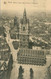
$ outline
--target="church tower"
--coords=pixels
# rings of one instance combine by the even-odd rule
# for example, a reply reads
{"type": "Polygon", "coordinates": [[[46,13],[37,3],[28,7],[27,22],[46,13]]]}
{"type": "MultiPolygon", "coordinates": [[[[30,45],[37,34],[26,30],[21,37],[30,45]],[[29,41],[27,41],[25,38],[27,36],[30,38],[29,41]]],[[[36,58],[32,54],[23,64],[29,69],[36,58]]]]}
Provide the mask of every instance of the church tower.
{"type": "Polygon", "coordinates": [[[18,19],[15,15],[14,20],[14,26],[19,26],[18,19]]]}
{"type": "Polygon", "coordinates": [[[14,24],[15,30],[14,28],[15,34],[17,39],[19,39],[19,26],[18,19],[15,15],[14,20],[14,24]]]}
{"type": "Polygon", "coordinates": [[[27,9],[24,9],[23,18],[21,20],[19,30],[19,34],[20,44],[20,48],[28,48],[29,40],[29,19],[27,19],[26,10],[27,9]]]}

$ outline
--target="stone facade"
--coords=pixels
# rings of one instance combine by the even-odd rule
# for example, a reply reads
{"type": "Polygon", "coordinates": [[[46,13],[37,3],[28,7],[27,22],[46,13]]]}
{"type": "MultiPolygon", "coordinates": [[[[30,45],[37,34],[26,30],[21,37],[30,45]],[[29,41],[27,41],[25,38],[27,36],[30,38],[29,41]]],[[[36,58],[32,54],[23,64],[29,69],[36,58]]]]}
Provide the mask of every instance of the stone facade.
{"type": "Polygon", "coordinates": [[[20,48],[28,48],[28,42],[29,40],[28,35],[24,35],[20,34],[19,36],[20,42],[20,48]]]}
{"type": "Polygon", "coordinates": [[[22,49],[24,48],[20,49],[17,55],[18,59],[17,58],[18,62],[18,63],[22,64],[26,64],[37,65],[45,65],[46,63],[46,56],[44,50],[38,50],[26,49],[22,49]]]}
{"type": "Polygon", "coordinates": [[[20,48],[28,48],[29,38],[29,20],[27,19],[26,10],[24,10],[23,16],[23,20],[22,18],[21,21],[19,28],[19,34],[20,44],[20,48]]]}
{"type": "Polygon", "coordinates": [[[11,39],[18,39],[19,37],[19,25],[17,17],[15,15],[14,20],[13,27],[11,28],[10,33],[11,39]]]}

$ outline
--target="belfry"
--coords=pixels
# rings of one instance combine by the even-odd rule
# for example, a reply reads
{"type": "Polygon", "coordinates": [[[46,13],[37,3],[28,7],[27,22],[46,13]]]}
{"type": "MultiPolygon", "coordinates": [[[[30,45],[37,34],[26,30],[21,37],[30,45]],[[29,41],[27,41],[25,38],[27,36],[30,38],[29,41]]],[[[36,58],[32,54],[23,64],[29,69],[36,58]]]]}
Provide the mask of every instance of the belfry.
{"type": "Polygon", "coordinates": [[[27,9],[24,9],[23,18],[21,20],[19,28],[19,34],[20,44],[20,48],[28,48],[29,38],[29,19],[27,19],[26,10],[27,9]]]}

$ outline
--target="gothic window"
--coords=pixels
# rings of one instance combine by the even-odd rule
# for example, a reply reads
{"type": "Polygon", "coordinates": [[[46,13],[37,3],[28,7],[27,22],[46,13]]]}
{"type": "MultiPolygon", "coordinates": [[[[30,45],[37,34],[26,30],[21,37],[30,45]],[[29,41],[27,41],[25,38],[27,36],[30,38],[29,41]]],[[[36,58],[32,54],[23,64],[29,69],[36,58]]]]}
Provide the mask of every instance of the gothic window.
{"type": "Polygon", "coordinates": [[[23,27],[23,31],[25,31],[25,27],[23,27]]]}

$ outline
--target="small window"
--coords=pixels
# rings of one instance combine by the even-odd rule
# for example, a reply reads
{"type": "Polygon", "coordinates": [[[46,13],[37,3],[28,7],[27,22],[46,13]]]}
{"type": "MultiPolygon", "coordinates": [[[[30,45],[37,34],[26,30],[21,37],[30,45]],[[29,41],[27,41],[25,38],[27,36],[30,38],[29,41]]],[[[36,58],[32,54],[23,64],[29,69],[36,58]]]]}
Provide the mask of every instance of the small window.
{"type": "Polygon", "coordinates": [[[25,31],[25,27],[23,27],[23,31],[25,31]]]}
{"type": "Polygon", "coordinates": [[[0,54],[0,58],[1,60],[1,56],[0,54]]]}

